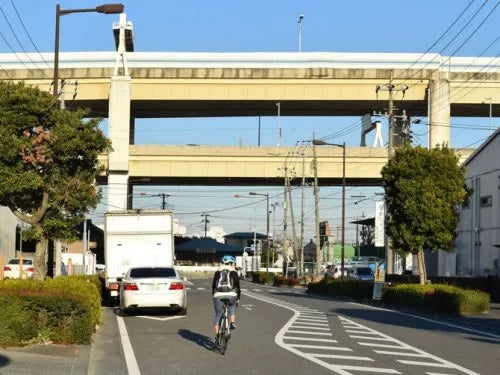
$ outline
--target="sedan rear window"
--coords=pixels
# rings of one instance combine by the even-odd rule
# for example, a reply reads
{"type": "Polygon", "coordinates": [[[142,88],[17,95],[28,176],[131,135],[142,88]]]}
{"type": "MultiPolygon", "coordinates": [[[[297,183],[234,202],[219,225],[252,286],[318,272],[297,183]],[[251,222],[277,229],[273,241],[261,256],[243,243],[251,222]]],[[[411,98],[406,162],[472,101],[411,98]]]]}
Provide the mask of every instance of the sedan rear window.
{"type": "MultiPolygon", "coordinates": [[[[20,259],[19,259],[15,258],[17,259],[12,259],[7,263],[13,265],[18,265],[20,259]]],[[[32,265],[33,263],[34,262],[30,259],[23,259],[23,265],[32,265]]]]}
{"type": "Polygon", "coordinates": [[[361,268],[358,268],[356,271],[358,275],[372,275],[373,272],[372,272],[371,268],[365,267],[361,268]]]}
{"type": "Polygon", "coordinates": [[[130,273],[130,277],[135,278],[157,278],[172,277],[176,277],[176,274],[174,268],[137,268],[131,269],[130,273]]]}

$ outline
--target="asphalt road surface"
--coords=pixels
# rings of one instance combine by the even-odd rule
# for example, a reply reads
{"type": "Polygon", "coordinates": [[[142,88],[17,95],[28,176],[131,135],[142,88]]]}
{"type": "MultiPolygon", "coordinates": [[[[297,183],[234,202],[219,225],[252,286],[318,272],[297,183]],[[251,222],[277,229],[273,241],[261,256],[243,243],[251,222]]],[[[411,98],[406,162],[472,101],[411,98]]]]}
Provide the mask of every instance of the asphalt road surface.
{"type": "Polygon", "coordinates": [[[132,375],[167,374],[345,374],[416,374],[439,375],[477,374],[491,375],[500,373],[500,333],[464,325],[458,322],[443,321],[350,302],[336,301],[309,295],[300,289],[269,287],[242,282],[241,304],[237,312],[237,329],[233,332],[226,355],[222,355],[213,348],[213,307],[211,297],[211,279],[194,280],[188,288],[188,315],[182,317],[163,312],[125,316],[117,309],[106,312],[112,316],[113,325],[108,325],[99,335],[105,335],[93,349],[92,362],[89,367],[89,374],[128,374],[132,375]]]}

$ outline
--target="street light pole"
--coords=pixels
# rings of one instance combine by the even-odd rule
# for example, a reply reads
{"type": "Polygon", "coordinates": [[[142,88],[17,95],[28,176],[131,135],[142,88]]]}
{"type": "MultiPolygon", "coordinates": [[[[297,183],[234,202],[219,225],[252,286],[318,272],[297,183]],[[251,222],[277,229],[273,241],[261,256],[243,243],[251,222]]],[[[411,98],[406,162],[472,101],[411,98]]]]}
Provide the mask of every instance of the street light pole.
{"type": "Polygon", "coordinates": [[[72,9],[60,10],[60,4],[56,4],[56,9],[55,36],[54,61],[53,91],[54,98],[57,98],[59,94],[58,90],[59,68],[59,51],[60,17],[68,14],[75,13],[94,12],[106,14],[118,14],[123,12],[124,8],[124,4],[106,4],[99,6],[95,8],[77,9],[72,9]]]}
{"type": "Polygon", "coordinates": [[[299,40],[298,51],[301,52],[302,50],[302,22],[304,18],[304,15],[300,15],[299,18],[298,22],[299,26],[299,40]]]}
{"type": "Polygon", "coordinates": [[[327,145],[339,147],[343,148],[342,161],[342,231],[341,235],[342,237],[341,242],[342,240],[341,247],[341,278],[345,277],[344,276],[345,262],[344,264],[345,248],[345,199],[346,177],[345,169],[346,161],[346,152],[345,141],[341,144],[328,143],[321,140],[313,139],[312,141],[313,145],[327,145]]]}
{"type": "Polygon", "coordinates": [[[249,192],[249,195],[254,195],[265,196],[266,198],[266,244],[267,262],[266,271],[268,274],[269,270],[269,194],[267,193],[263,193],[249,192]]]}

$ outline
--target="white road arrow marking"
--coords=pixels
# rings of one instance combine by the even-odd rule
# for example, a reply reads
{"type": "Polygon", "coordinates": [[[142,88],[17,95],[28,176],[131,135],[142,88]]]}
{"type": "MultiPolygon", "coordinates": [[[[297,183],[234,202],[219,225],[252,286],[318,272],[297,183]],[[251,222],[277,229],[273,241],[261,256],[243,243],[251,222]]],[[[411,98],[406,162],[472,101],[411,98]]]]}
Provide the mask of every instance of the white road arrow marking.
{"type": "Polygon", "coordinates": [[[242,307],[250,311],[252,311],[252,307],[255,305],[249,304],[246,304],[242,305],[242,307]]]}

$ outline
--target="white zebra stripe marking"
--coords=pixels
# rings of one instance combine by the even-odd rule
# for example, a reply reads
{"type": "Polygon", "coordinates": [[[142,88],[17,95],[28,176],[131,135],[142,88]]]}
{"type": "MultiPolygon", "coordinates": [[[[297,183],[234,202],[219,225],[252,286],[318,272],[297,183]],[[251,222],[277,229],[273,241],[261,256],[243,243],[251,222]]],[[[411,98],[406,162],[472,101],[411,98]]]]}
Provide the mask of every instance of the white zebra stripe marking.
{"type": "MultiPolygon", "coordinates": [[[[294,333],[290,328],[297,320],[301,314],[297,309],[301,306],[289,304],[271,297],[266,297],[249,293],[245,293],[246,296],[268,303],[282,307],[293,311],[295,313],[292,317],[280,330],[275,337],[275,343],[281,347],[295,354],[319,365],[341,375],[350,375],[349,369],[360,371],[365,371],[374,373],[393,374],[400,374],[398,370],[384,368],[357,366],[347,366],[339,364],[332,364],[327,362],[308,353],[301,352],[300,348],[304,348],[303,344],[289,344],[284,342],[290,338],[285,334],[294,333]]],[[[325,346],[326,350],[352,351],[352,349],[345,347],[339,347],[325,346]]],[[[316,345],[308,345],[313,349],[317,349],[322,348],[316,345]]],[[[310,341],[319,341],[319,339],[314,339],[310,341]]],[[[297,332],[300,334],[307,334],[303,332],[297,332]]],[[[332,335],[327,333],[323,333],[323,335],[332,335]]]]}
{"type": "Polygon", "coordinates": [[[317,330],[330,331],[330,329],[329,328],[319,327],[315,327],[305,326],[293,324],[292,327],[294,329],[306,329],[317,330]]]}
{"type": "MultiPolygon", "coordinates": [[[[469,375],[479,375],[479,374],[454,363],[433,355],[396,339],[350,320],[344,317],[340,316],[339,317],[343,325],[356,326],[361,330],[365,330],[364,334],[370,334],[377,335],[381,338],[385,338],[389,343],[390,341],[396,345],[388,345],[371,342],[358,342],[359,345],[382,348],[390,348],[402,350],[408,350],[408,352],[421,355],[421,358],[426,358],[434,361],[435,362],[424,362],[416,361],[398,360],[396,361],[409,365],[423,365],[424,363],[428,366],[433,366],[453,369],[469,375]]],[[[411,356],[408,354],[404,354],[402,355],[411,356]]]]}
{"type": "Polygon", "coordinates": [[[374,360],[368,357],[356,356],[342,355],[322,354],[312,353],[308,353],[317,358],[321,358],[338,359],[357,360],[358,361],[372,361],[374,360]]]}
{"type": "Polygon", "coordinates": [[[330,336],[332,336],[332,334],[331,333],[315,332],[299,331],[293,330],[289,330],[286,332],[293,333],[303,334],[312,335],[330,336]]]}
{"type": "Polygon", "coordinates": [[[329,339],[312,338],[302,337],[288,336],[284,336],[283,339],[292,340],[308,341],[321,342],[325,342],[338,343],[338,341],[337,340],[329,339]]]}
{"type": "MultiPolygon", "coordinates": [[[[353,350],[352,349],[345,347],[322,346],[313,345],[301,344],[300,344],[291,344],[290,347],[296,348],[300,348],[319,349],[325,350],[340,351],[347,351],[351,352],[353,350]]],[[[306,353],[301,353],[304,354],[308,354],[306,353]]]]}

